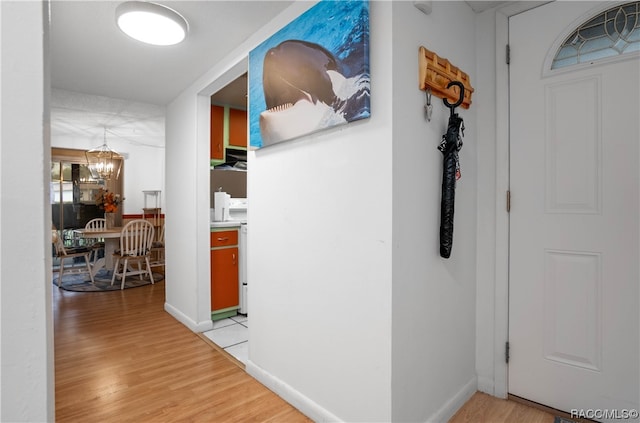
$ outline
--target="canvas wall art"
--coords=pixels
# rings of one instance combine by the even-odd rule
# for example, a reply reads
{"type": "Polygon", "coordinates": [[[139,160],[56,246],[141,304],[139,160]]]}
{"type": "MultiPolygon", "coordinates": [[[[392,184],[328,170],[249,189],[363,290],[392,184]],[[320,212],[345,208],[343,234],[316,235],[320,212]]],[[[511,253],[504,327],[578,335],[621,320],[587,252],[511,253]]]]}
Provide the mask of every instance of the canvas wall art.
{"type": "Polygon", "coordinates": [[[360,0],[342,1],[325,0],[318,3],[249,53],[249,107],[250,147],[261,148],[334,126],[370,117],[369,32],[369,2],[360,0]]]}

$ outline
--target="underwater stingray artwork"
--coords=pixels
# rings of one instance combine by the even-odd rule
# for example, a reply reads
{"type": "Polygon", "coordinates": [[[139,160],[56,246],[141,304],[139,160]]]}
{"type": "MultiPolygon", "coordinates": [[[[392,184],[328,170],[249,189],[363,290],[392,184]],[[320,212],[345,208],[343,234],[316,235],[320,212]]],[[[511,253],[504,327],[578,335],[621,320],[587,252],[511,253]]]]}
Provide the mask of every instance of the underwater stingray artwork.
{"type": "Polygon", "coordinates": [[[370,117],[370,87],[368,49],[369,27],[368,1],[322,1],[310,9],[251,52],[249,58],[249,102],[250,144],[254,149],[267,146],[334,126],[370,117]]]}

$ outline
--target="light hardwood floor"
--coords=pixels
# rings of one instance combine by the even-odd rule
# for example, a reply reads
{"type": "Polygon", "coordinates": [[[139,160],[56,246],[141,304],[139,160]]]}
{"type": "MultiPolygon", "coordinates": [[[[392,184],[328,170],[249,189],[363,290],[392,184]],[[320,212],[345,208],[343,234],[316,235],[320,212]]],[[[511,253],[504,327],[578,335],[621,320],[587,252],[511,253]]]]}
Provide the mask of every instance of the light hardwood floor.
{"type": "Polygon", "coordinates": [[[185,327],[164,311],[164,282],[155,285],[113,292],[95,293],[76,293],[54,288],[53,299],[55,344],[55,398],[56,422],[249,422],[310,422],[308,418],[251,377],[234,362],[185,327]]]}
{"type": "Polygon", "coordinates": [[[500,399],[484,393],[477,392],[472,397],[449,421],[449,423],[509,423],[513,422],[524,423],[553,423],[555,415],[545,411],[511,400],[500,399]]]}
{"type": "MultiPolygon", "coordinates": [[[[149,422],[160,423],[180,421],[191,422],[311,422],[304,415],[248,375],[237,362],[185,327],[164,311],[164,281],[155,285],[121,291],[98,293],[73,293],[53,287],[53,300],[55,345],[55,396],[57,422],[149,422]]],[[[499,399],[477,392],[449,422],[505,423],[510,422],[535,423],[553,423],[554,415],[511,401],[499,399]]]]}

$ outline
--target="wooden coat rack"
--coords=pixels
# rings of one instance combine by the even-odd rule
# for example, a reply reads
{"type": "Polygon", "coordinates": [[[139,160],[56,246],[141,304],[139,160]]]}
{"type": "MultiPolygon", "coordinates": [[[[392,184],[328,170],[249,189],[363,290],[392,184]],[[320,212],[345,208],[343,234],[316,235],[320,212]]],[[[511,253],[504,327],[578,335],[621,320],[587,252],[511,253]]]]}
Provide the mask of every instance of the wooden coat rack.
{"type": "Polygon", "coordinates": [[[459,88],[455,86],[447,88],[448,84],[453,81],[460,81],[464,86],[464,98],[461,107],[468,109],[471,104],[471,96],[474,90],[470,83],[469,75],[450,63],[446,58],[442,58],[433,52],[420,45],[418,58],[419,64],[419,89],[424,90],[431,89],[433,95],[440,98],[446,98],[452,103],[459,101],[459,88]]]}

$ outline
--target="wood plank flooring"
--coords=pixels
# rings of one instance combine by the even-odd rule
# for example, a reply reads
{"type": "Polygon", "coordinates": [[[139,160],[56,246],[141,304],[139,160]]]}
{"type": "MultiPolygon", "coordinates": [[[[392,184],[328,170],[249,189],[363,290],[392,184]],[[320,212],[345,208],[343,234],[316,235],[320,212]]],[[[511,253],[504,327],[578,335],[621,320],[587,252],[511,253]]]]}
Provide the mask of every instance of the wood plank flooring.
{"type": "Polygon", "coordinates": [[[55,345],[55,405],[57,422],[246,422],[311,422],[308,418],[251,377],[233,361],[185,327],[164,311],[164,281],[155,285],[113,292],[93,293],[76,293],[54,288],[53,300],[55,345]]]}
{"type": "Polygon", "coordinates": [[[545,411],[511,400],[500,399],[481,392],[477,392],[472,397],[449,421],[449,423],[509,423],[513,422],[524,423],[553,423],[555,415],[545,411]]]}
{"type": "MultiPolygon", "coordinates": [[[[105,293],[76,293],[54,288],[53,299],[55,343],[55,398],[57,422],[149,422],[160,423],[180,421],[191,422],[280,422],[291,423],[312,421],[251,377],[234,360],[185,327],[164,311],[164,281],[156,285],[105,293]]],[[[449,423],[504,423],[511,422],[534,423],[553,423],[554,415],[513,401],[499,399],[477,392],[451,419],[449,423]]]]}

